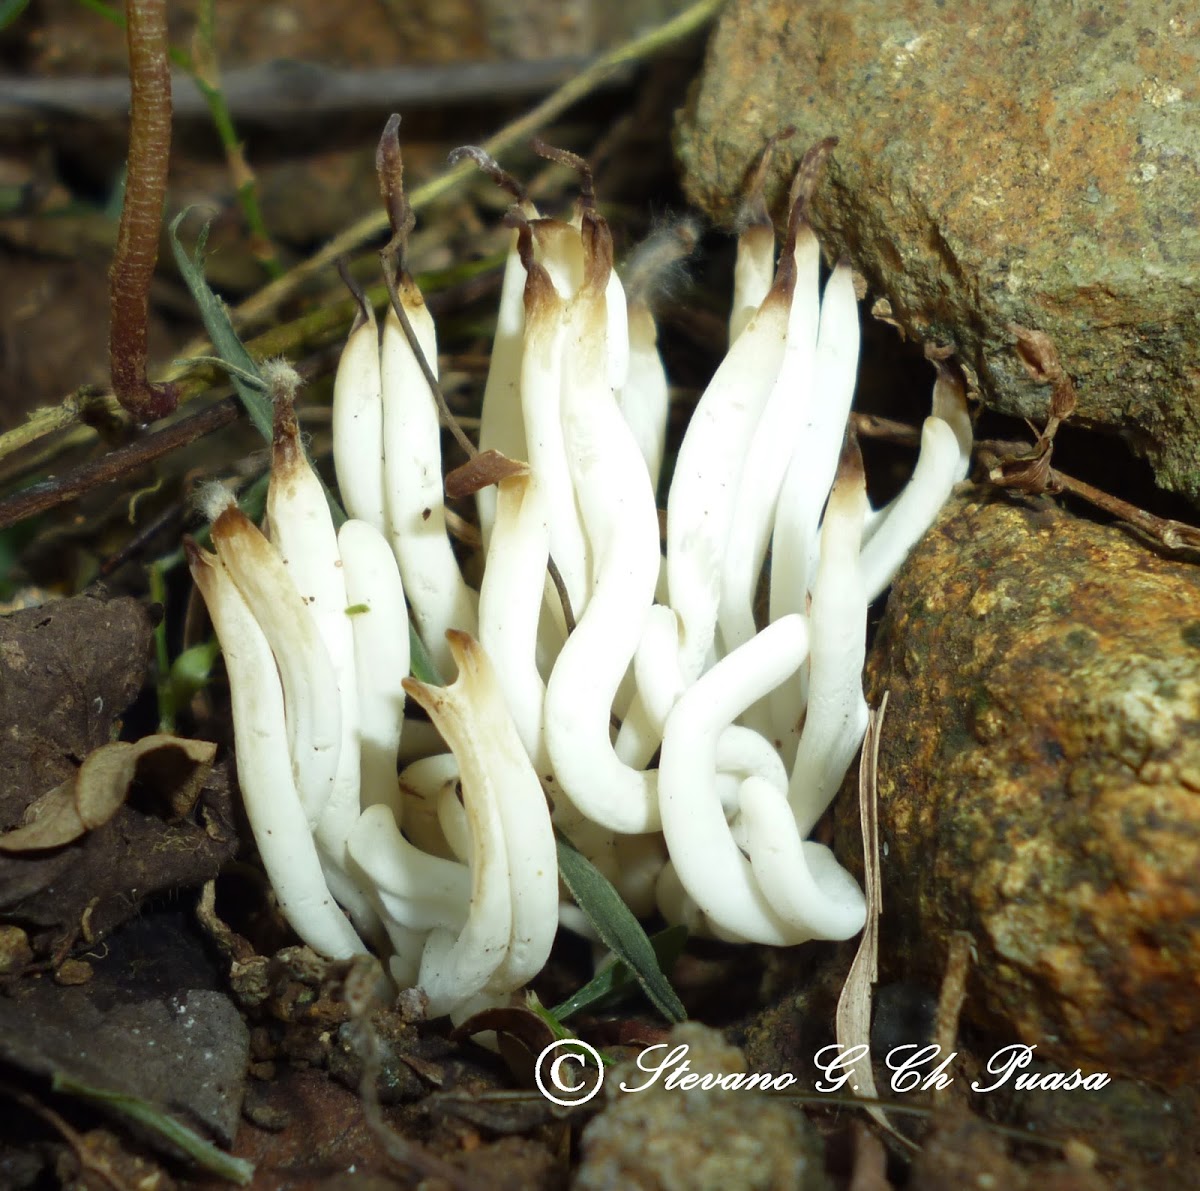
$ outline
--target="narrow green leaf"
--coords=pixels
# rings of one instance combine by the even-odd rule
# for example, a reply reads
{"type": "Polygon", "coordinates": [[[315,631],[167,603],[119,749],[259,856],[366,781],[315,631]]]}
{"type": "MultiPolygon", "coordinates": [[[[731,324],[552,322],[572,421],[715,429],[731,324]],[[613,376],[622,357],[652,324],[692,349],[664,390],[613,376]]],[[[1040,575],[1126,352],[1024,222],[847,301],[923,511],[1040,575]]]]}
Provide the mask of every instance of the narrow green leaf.
{"type": "Polygon", "coordinates": [[[668,1021],[676,1023],[686,1020],[686,1011],[660,967],[653,946],[637,920],[608,880],[563,835],[557,834],[559,872],[569,891],[604,943],[631,971],[647,997],[668,1021]]]}
{"type": "Polygon", "coordinates": [[[203,257],[209,229],[207,223],[197,238],[194,258],[189,256],[178,238],[179,225],[191,209],[185,209],[169,225],[169,237],[178,268],[196,303],[206,330],[220,358],[232,366],[229,374],[235,390],[252,420],[269,443],[272,439],[273,413],[270,399],[263,391],[247,383],[238,372],[259,376],[257,365],[237,336],[223,302],[208,286],[203,274],[203,257]]]}
{"type": "Polygon", "coordinates": [[[409,628],[410,648],[410,670],[413,677],[429,685],[441,686],[446,684],[432,660],[423,641],[410,620],[409,628]]]}
{"type": "Polygon", "coordinates": [[[107,1105],[128,1118],[150,1129],[180,1149],[201,1167],[221,1177],[244,1186],[250,1183],[254,1174],[254,1164],[226,1153],[150,1102],[134,1096],[85,1084],[62,1072],[55,1072],[51,1090],[107,1105]]]}
{"type": "MultiPolygon", "coordinates": [[[[560,1022],[586,1008],[596,1007],[615,999],[632,988],[637,982],[637,976],[625,962],[616,958],[599,969],[593,978],[570,997],[547,1012],[553,1016],[552,1020],[560,1022]]],[[[679,957],[687,943],[688,933],[686,926],[677,924],[649,937],[660,971],[667,972],[679,957]]]]}
{"type": "Polygon", "coordinates": [[[5,28],[14,21],[25,9],[28,5],[28,0],[0,0],[0,30],[5,28]]]}

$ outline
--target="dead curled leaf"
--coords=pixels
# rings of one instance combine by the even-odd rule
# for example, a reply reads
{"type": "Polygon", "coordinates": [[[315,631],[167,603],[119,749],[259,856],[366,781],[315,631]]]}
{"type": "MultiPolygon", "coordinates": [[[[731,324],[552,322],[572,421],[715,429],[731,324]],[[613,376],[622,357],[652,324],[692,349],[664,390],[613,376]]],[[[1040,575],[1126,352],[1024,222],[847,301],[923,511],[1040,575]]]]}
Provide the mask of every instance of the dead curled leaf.
{"type": "Polygon", "coordinates": [[[169,791],[170,807],[173,814],[185,814],[194,803],[217,751],[214,743],[155,733],[134,743],[114,741],[91,752],[71,778],[41,795],[27,807],[22,825],[0,835],[0,852],[20,853],[55,848],[68,844],[109,821],[123,805],[139,770],[153,769],[156,775],[168,772],[171,780],[153,783],[157,789],[169,791]]]}
{"type": "Polygon", "coordinates": [[[521,474],[528,471],[528,465],[511,459],[494,449],[488,449],[479,453],[467,462],[447,474],[445,481],[445,491],[447,498],[453,500],[473,495],[483,489],[513,475],[521,474]]]}

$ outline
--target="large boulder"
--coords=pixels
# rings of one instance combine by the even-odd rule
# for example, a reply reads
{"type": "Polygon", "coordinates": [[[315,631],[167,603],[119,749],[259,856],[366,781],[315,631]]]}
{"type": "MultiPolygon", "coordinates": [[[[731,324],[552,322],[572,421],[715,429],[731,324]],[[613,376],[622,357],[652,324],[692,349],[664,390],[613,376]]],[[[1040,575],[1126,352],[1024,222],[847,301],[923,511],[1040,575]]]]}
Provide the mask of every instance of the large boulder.
{"type": "MultiPolygon", "coordinates": [[[[890,691],[879,761],[879,814],[883,851],[885,972],[938,987],[952,933],[968,931],[976,953],[965,1014],[997,1036],[1014,1036],[1058,1064],[1171,1083],[1200,1076],[1200,999],[1196,995],[1200,931],[1200,568],[1162,559],[1118,529],[1078,520],[1051,504],[958,497],[951,504],[897,577],[867,671],[871,701],[890,691]]],[[[839,839],[853,839],[858,807],[842,799],[839,839]]]]}
{"type": "Polygon", "coordinates": [[[777,151],[770,187],[777,209],[797,157],[809,145],[832,134],[841,139],[814,205],[814,221],[830,251],[848,254],[909,335],[955,346],[987,404],[1010,414],[1045,420],[1050,389],[1021,358],[1013,325],[1047,333],[1079,390],[1078,420],[1118,433],[1151,463],[1160,483],[1200,501],[1200,113],[1200,21],[1194,13],[1144,0],[1095,6],[972,2],[946,6],[938,0],[730,0],[713,38],[706,67],[677,133],[688,197],[720,221],[732,217],[746,175],[769,137],[792,124],[797,131],[777,151]]]}

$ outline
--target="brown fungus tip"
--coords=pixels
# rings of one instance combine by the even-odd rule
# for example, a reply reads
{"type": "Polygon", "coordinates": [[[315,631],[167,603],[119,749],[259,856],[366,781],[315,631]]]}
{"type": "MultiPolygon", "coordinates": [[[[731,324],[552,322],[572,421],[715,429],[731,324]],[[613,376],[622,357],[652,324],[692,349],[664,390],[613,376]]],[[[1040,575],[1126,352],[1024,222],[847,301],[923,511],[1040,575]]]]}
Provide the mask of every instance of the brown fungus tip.
{"type": "Polygon", "coordinates": [[[579,197],[581,207],[584,211],[593,210],[595,206],[594,179],[590,165],[583,157],[570,151],[551,146],[540,137],[534,137],[531,143],[531,147],[535,153],[545,159],[565,166],[573,170],[579,177],[580,192],[579,197]]]}
{"type": "Polygon", "coordinates": [[[527,318],[535,311],[556,299],[557,294],[547,269],[535,258],[534,232],[533,223],[514,207],[507,215],[505,222],[517,229],[518,235],[517,249],[520,261],[526,273],[526,278],[523,296],[525,310],[527,318]]]}
{"type": "Polygon", "coordinates": [[[766,182],[778,143],[794,135],[794,126],[788,126],[769,137],[758,158],[747,172],[742,189],[743,197],[734,221],[734,231],[740,235],[754,228],[761,227],[769,229],[773,237],[773,226],[765,197],[766,182]]]}
{"type": "Polygon", "coordinates": [[[490,178],[499,187],[514,198],[518,204],[528,203],[528,194],[524,186],[500,166],[493,156],[481,147],[473,145],[465,145],[452,150],[448,156],[449,165],[456,166],[464,161],[470,161],[490,178]]]}
{"type": "Polygon", "coordinates": [[[183,547],[188,567],[194,575],[199,568],[211,567],[216,563],[217,559],[216,555],[206,550],[190,535],[185,535],[183,539],[183,547]]]}
{"type": "Polygon", "coordinates": [[[927,343],[924,350],[925,359],[934,365],[936,372],[936,384],[948,386],[959,394],[966,395],[968,387],[966,374],[958,360],[953,346],[927,343]]]}
{"type": "Polygon", "coordinates": [[[612,272],[614,260],[614,247],[610,228],[603,216],[591,209],[584,209],[581,230],[584,253],[584,287],[601,293],[607,285],[612,272]]]}
{"type": "Polygon", "coordinates": [[[865,470],[857,433],[854,425],[851,421],[847,427],[838,461],[835,485],[839,487],[865,484],[865,470]]]}
{"type": "Polygon", "coordinates": [[[460,677],[479,675],[484,672],[487,665],[486,655],[478,641],[470,633],[456,629],[448,629],[445,636],[460,677]]]}
{"type": "Polygon", "coordinates": [[[376,167],[381,197],[392,231],[392,238],[380,254],[402,260],[407,247],[407,240],[415,222],[403,185],[403,161],[398,132],[401,121],[400,115],[394,112],[387,121],[377,149],[376,167]]]}
{"type": "Polygon", "coordinates": [[[402,686],[405,692],[417,702],[419,706],[432,716],[440,706],[441,696],[438,688],[432,687],[417,679],[405,676],[402,680],[402,686]]]}
{"type": "Polygon", "coordinates": [[[790,221],[802,216],[807,217],[807,209],[810,204],[822,171],[829,156],[838,143],[838,138],[831,136],[823,139],[815,144],[806,151],[797,167],[789,194],[790,221]]]}

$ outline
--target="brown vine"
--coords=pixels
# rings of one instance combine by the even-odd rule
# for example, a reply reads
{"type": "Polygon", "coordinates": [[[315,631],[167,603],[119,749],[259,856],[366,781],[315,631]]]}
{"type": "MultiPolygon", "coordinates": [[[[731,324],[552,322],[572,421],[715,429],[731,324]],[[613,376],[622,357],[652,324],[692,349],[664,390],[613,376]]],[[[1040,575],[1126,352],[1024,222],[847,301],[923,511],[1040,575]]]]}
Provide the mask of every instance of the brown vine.
{"type": "Polygon", "coordinates": [[[122,407],[139,421],[150,421],[172,412],[178,403],[178,386],[151,384],[145,375],[148,352],[147,330],[149,289],[157,260],[168,174],[172,114],[167,32],[166,0],[128,0],[126,12],[131,98],[131,114],[125,195],[110,279],[110,368],[113,390],[122,407]]]}

